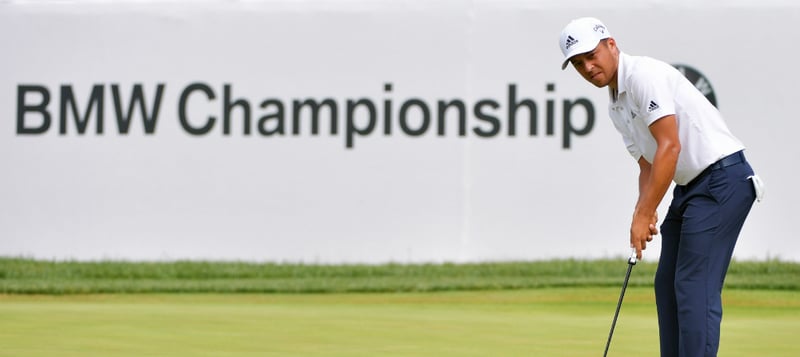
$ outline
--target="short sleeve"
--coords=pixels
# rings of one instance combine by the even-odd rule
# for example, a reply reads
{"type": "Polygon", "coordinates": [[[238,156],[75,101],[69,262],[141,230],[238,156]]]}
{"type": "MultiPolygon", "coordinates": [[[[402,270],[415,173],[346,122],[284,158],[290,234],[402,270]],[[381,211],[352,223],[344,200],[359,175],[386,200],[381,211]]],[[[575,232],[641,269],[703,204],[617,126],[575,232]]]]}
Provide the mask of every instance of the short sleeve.
{"type": "Polygon", "coordinates": [[[657,65],[650,64],[643,66],[639,66],[635,72],[631,75],[631,84],[629,90],[629,95],[638,109],[639,118],[648,126],[657,120],[663,117],[676,114],[674,97],[675,95],[675,84],[671,78],[671,74],[668,70],[657,65]]]}

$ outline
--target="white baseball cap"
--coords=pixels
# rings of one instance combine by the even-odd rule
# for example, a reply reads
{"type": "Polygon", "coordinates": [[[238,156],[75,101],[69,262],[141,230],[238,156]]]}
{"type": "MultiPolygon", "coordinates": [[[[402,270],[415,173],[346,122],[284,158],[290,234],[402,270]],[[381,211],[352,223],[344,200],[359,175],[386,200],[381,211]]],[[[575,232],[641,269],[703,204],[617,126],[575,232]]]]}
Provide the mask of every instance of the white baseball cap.
{"type": "Polygon", "coordinates": [[[566,68],[569,63],[570,58],[576,55],[589,52],[595,49],[601,40],[611,37],[610,33],[602,22],[596,18],[588,17],[576,19],[565,26],[561,33],[560,40],[560,44],[561,50],[564,56],[564,61],[562,64],[562,70],[566,68]]]}

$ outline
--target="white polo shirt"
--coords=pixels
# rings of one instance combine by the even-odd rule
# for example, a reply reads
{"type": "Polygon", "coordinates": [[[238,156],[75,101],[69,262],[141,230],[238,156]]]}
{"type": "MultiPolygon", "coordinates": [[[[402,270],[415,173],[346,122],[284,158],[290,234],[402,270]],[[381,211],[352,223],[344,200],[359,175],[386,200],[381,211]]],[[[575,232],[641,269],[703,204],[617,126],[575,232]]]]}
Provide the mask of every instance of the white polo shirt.
{"type": "Polygon", "coordinates": [[[669,64],[647,57],[626,55],[620,52],[617,76],[618,88],[616,93],[609,87],[610,100],[609,113],[615,127],[622,134],[623,140],[630,154],[637,160],[642,157],[652,164],[657,148],[656,142],[649,130],[649,126],[659,119],[668,115],[676,115],[681,148],[673,181],[679,185],[686,185],[706,168],[723,157],[744,149],[743,144],[731,133],[718,110],[706,99],[702,93],[677,70],[669,64]]]}

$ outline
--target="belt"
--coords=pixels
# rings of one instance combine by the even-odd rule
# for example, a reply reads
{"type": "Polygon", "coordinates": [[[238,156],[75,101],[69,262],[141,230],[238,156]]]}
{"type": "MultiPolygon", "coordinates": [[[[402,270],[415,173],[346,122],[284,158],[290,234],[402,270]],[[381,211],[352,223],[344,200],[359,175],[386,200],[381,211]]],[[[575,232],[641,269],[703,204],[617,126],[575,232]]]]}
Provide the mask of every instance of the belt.
{"type": "Polygon", "coordinates": [[[710,173],[711,171],[720,169],[741,163],[746,161],[744,156],[743,151],[738,151],[719,160],[709,166],[705,169],[687,184],[685,186],[689,186],[699,181],[703,177],[710,173]]]}
{"type": "Polygon", "coordinates": [[[745,158],[742,150],[735,153],[725,157],[719,160],[713,164],[709,166],[706,170],[715,170],[738,164],[745,161],[745,158]]]}

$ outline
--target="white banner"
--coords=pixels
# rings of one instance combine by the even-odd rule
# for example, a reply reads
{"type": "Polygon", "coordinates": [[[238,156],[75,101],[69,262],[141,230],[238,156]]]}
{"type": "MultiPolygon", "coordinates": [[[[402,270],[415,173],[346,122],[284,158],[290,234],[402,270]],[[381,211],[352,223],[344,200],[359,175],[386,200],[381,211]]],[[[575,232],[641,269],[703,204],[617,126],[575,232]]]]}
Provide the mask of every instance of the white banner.
{"type": "MultiPolygon", "coordinates": [[[[629,223],[636,197],[637,168],[607,116],[607,93],[583,81],[572,68],[561,72],[557,34],[570,19],[589,15],[603,19],[623,50],[686,66],[696,83],[716,100],[733,132],[746,144],[748,159],[767,184],[767,200],[755,206],[737,245],[736,258],[800,259],[800,243],[792,237],[794,207],[800,196],[793,184],[800,150],[792,142],[800,124],[787,113],[800,75],[780,62],[795,53],[787,43],[798,36],[799,6],[778,2],[763,6],[642,4],[594,5],[480,1],[417,1],[243,2],[213,1],[190,4],[151,2],[0,3],[0,221],[0,255],[63,259],[197,259],[327,263],[350,262],[430,262],[612,257],[627,254],[629,223]]],[[[646,259],[657,260],[658,244],[647,249],[646,259]]]]}

